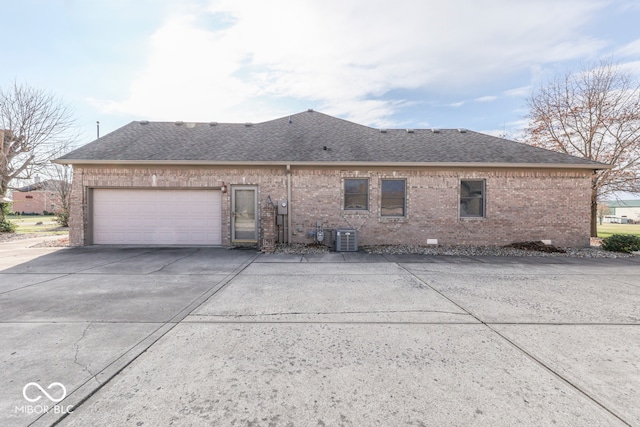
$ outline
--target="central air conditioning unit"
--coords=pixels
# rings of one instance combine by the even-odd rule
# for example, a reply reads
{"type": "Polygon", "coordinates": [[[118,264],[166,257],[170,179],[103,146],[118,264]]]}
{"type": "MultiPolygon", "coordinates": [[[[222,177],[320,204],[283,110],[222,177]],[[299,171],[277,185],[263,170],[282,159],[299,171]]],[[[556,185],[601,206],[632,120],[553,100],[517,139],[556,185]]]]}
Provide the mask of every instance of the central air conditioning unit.
{"type": "Polygon", "coordinates": [[[341,229],[337,230],[336,229],[335,248],[336,252],[341,252],[358,251],[357,231],[354,229],[341,229]]]}

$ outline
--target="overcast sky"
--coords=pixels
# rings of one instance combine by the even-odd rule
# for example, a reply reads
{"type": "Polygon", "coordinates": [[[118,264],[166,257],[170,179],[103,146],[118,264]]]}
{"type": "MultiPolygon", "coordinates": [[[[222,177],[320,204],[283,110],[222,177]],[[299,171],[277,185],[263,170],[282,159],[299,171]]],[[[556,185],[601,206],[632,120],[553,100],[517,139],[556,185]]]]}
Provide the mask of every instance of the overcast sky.
{"type": "Polygon", "coordinates": [[[82,144],[95,138],[95,121],[100,120],[103,135],[133,120],[259,122],[303,111],[310,108],[373,127],[464,128],[495,134],[506,132],[514,134],[525,124],[526,100],[532,89],[555,74],[606,58],[628,65],[630,70],[640,71],[640,1],[628,0],[285,0],[0,0],[2,53],[0,84],[5,87],[15,81],[53,91],[73,107],[84,134],[82,144]]]}

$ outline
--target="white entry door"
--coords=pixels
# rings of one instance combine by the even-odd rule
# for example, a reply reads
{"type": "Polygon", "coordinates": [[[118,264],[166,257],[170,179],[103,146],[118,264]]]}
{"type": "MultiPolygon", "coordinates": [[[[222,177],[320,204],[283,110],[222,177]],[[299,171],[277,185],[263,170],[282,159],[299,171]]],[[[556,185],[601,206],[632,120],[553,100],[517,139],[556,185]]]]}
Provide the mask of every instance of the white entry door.
{"type": "Polygon", "coordinates": [[[158,190],[136,189],[94,189],[92,199],[92,227],[94,244],[190,245],[221,245],[221,191],[211,190],[158,190]]]}

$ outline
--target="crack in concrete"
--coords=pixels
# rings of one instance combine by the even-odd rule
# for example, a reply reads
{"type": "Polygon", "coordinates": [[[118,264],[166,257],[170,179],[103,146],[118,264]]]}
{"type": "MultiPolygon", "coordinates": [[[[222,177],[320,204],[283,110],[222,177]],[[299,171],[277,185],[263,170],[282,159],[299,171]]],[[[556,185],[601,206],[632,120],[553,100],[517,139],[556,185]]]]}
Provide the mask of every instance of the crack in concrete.
{"type": "Polygon", "coordinates": [[[169,263],[164,265],[158,269],[150,272],[146,274],[152,274],[161,271],[165,268],[177,262],[192,256],[199,252],[200,250],[201,249],[196,249],[196,250],[180,258],[178,258],[169,263]]]}
{"type": "Polygon", "coordinates": [[[123,261],[132,259],[137,258],[144,255],[158,251],[158,249],[149,249],[136,255],[123,258],[97,265],[91,266],[87,268],[75,271],[67,274],[81,274],[84,272],[90,272],[90,270],[118,263],[123,261]]]}
{"type": "MultiPolygon", "coordinates": [[[[81,336],[74,344],[75,350],[74,359],[74,363],[82,368],[83,371],[87,371],[92,377],[95,377],[95,374],[89,369],[88,365],[84,365],[79,362],[78,359],[79,354],[80,350],[80,343],[85,337],[88,330],[91,326],[91,322],[90,321],[84,329],[81,336]]],[[[98,383],[100,383],[99,380],[98,383]]]]}

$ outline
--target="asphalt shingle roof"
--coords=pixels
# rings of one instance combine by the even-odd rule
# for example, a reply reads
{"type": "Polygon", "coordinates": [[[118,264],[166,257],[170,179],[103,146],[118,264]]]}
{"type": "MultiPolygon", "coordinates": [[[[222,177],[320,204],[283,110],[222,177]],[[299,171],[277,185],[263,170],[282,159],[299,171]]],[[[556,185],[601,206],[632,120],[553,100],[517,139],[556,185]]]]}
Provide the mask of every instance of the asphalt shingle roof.
{"type": "Polygon", "coordinates": [[[430,129],[416,129],[409,133],[406,129],[389,129],[385,132],[314,111],[309,111],[257,124],[156,122],[135,121],[57,159],[63,163],[78,163],[98,161],[139,161],[146,162],[161,161],[223,163],[227,162],[330,163],[368,162],[377,163],[455,163],[581,165],[596,168],[605,166],[599,163],[467,130],[462,132],[456,129],[443,129],[436,132],[430,129]]]}
{"type": "Polygon", "coordinates": [[[39,190],[48,191],[52,191],[56,190],[63,181],[59,180],[47,180],[35,183],[16,189],[16,191],[23,192],[27,192],[39,190]]]}

